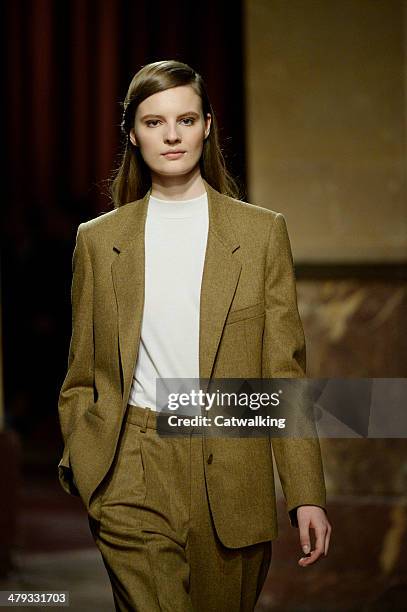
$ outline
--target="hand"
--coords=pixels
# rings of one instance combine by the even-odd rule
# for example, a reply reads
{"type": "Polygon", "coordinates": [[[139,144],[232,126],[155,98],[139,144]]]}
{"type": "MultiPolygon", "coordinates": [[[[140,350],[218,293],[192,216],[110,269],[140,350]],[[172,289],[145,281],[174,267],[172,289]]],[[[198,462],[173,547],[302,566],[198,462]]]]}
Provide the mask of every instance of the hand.
{"type": "Polygon", "coordinates": [[[299,529],[300,543],[305,554],[311,552],[310,557],[301,557],[298,563],[301,567],[305,567],[317,561],[322,555],[327,556],[332,528],[327,518],[325,511],[320,506],[306,505],[302,505],[297,508],[297,517],[299,529]],[[315,549],[311,551],[310,528],[314,529],[316,538],[315,549]]]}

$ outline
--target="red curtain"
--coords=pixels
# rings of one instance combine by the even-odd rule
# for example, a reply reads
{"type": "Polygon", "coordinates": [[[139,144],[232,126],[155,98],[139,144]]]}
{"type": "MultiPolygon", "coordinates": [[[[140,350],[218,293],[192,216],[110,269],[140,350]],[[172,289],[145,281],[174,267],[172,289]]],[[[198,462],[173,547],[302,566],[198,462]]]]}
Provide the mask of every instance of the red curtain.
{"type": "Polygon", "coordinates": [[[4,364],[6,410],[11,425],[28,433],[41,427],[41,415],[48,414],[55,425],[57,395],[65,372],[70,330],[70,299],[71,259],[77,224],[110,208],[109,200],[103,193],[103,184],[115,166],[120,149],[121,102],[132,77],[144,64],[161,59],[174,58],[189,63],[204,76],[220,127],[221,140],[231,172],[245,185],[244,73],[241,4],[239,0],[199,2],[152,0],[10,0],[2,4],[1,35],[4,86],[3,90],[4,170],[2,213],[4,219],[1,249],[4,364]]]}

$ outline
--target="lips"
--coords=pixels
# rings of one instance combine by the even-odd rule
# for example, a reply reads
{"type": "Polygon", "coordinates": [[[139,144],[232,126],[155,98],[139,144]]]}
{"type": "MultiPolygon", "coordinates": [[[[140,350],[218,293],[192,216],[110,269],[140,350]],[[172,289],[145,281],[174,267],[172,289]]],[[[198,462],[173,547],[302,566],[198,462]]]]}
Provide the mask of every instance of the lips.
{"type": "Polygon", "coordinates": [[[165,152],[164,151],[163,155],[176,154],[180,154],[186,152],[182,150],[169,150],[165,152]]]}
{"type": "Polygon", "coordinates": [[[163,154],[164,158],[165,156],[167,160],[176,160],[181,158],[185,152],[186,151],[170,151],[168,152],[163,154]]]}

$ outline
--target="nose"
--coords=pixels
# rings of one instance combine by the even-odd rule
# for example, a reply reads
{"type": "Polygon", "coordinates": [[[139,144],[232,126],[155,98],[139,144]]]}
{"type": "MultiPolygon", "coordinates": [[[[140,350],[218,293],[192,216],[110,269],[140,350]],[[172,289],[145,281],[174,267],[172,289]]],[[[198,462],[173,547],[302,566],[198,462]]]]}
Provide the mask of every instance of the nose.
{"type": "Polygon", "coordinates": [[[168,123],[167,129],[164,136],[164,139],[166,143],[171,143],[180,142],[181,140],[179,133],[177,132],[177,128],[176,124],[172,123],[168,123]]]}

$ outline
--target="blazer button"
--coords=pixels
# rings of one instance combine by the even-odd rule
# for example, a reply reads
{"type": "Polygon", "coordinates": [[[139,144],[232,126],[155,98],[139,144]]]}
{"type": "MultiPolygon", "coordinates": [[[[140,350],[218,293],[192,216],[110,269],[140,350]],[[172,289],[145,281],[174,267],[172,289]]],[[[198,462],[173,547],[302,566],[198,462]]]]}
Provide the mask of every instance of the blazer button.
{"type": "Polygon", "coordinates": [[[208,457],[207,462],[208,464],[212,464],[213,460],[213,455],[211,452],[210,455],[208,457]]]}

